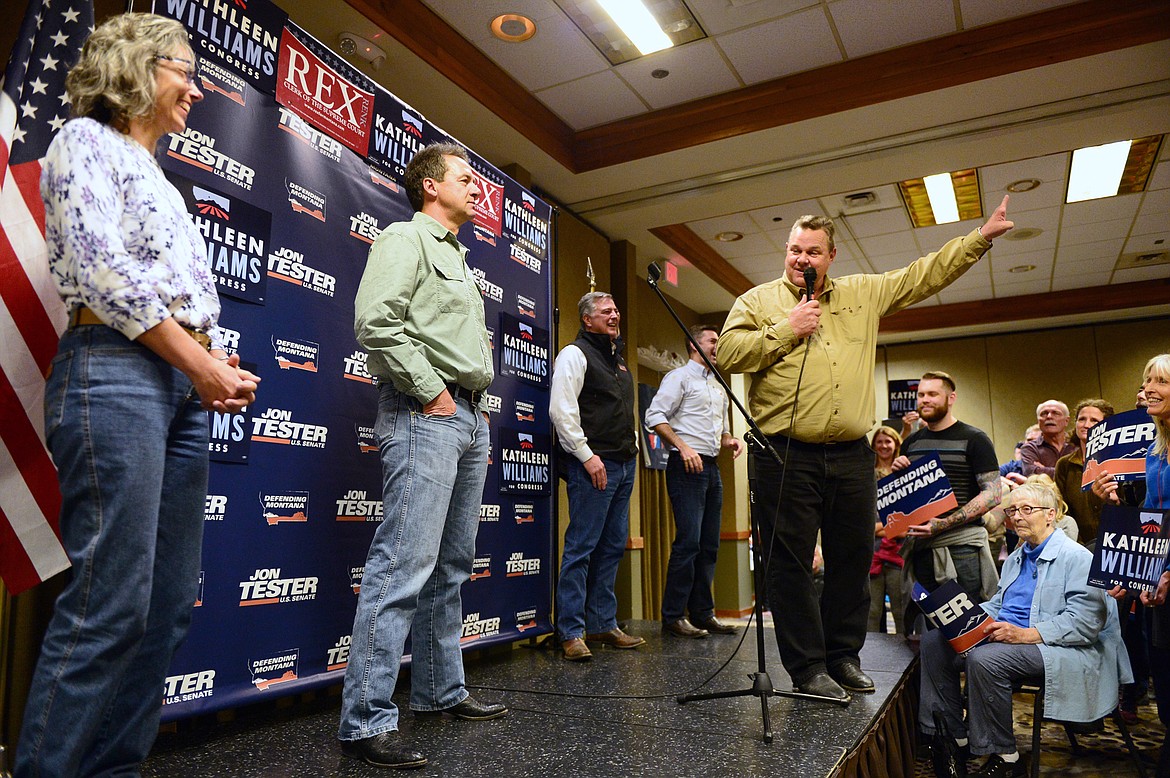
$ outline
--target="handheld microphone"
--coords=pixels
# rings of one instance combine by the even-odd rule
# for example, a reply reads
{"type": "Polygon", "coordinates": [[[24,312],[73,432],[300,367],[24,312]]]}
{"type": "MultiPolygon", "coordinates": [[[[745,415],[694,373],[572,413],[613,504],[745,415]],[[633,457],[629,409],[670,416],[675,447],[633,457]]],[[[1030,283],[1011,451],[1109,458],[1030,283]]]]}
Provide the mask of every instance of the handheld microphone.
{"type": "Polygon", "coordinates": [[[652,263],[648,266],[647,273],[648,271],[647,280],[648,284],[655,287],[661,276],[661,269],[656,263],[652,263]]]}
{"type": "Polygon", "coordinates": [[[805,295],[806,299],[811,299],[815,289],[817,278],[817,272],[813,267],[809,266],[804,269],[803,274],[805,285],[805,295]]]}

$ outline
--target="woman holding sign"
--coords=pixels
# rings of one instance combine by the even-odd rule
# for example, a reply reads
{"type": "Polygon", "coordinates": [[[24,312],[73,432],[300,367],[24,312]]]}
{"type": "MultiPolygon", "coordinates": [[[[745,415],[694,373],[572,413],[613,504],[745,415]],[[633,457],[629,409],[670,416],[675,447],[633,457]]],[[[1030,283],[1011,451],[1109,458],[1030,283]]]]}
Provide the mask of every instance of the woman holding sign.
{"type": "Polygon", "coordinates": [[[1059,459],[1056,464],[1054,480],[1078,527],[1078,541],[1091,549],[1097,536],[1103,501],[1091,492],[1082,490],[1082,485],[1089,429],[1115,413],[1113,406],[1104,399],[1086,399],[1077,404],[1073,412],[1075,436],[1078,447],[1075,451],[1059,459]]]}
{"type": "MultiPolygon", "coordinates": [[[[1095,722],[1117,707],[1119,683],[1132,680],[1127,656],[1123,652],[1116,606],[1102,591],[1086,584],[1093,555],[1054,526],[1061,513],[1059,494],[1048,476],[1036,476],[1014,491],[1006,513],[1022,543],[1005,561],[997,591],[989,601],[978,606],[995,621],[981,628],[988,639],[963,654],[956,654],[940,628],[929,632],[920,640],[922,668],[920,722],[923,732],[933,737],[932,750],[937,774],[948,774],[949,762],[964,762],[970,755],[989,755],[977,776],[1022,776],[1027,773],[1013,733],[1012,684],[1026,679],[1043,679],[1045,714],[1062,721],[1095,722]],[[964,721],[960,673],[966,670],[968,715],[964,721]],[[935,727],[935,714],[941,715],[954,740],[943,737],[935,727]]],[[[948,611],[952,621],[963,616],[967,603],[953,603],[948,611]]]]}
{"type": "MultiPolygon", "coordinates": [[[[1170,463],[1167,458],[1170,447],[1170,353],[1157,355],[1148,361],[1143,372],[1143,391],[1147,412],[1155,426],[1156,437],[1146,456],[1146,508],[1170,509],[1170,463]]],[[[1166,605],[1167,593],[1170,588],[1170,556],[1155,591],[1140,593],[1148,615],[1146,630],[1149,664],[1157,701],[1159,719],[1168,731],[1163,740],[1157,776],[1170,776],[1170,606],[1166,605]]],[[[1107,470],[1103,470],[1091,488],[1096,496],[1119,505],[1118,484],[1107,470]]],[[[1115,589],[1109,593],[1117,597],[1125,596],[1125,590],[1115,589]]]]}
{"type": "MultiPolygon", "coordinates": [[[[885,600],[888,595],[895,625],[895,634],[904,635],[905,598],[902,577],[903,560],[900,554],[902,538],[885,538],[884,525],[879,520],[875,525],[875,550],[870,569],[870,605],[868,631],[885,633],[885,600]]],[[[900,452],[902,439],[898,432],[887,426],[881,426],[874,434],[871,445],[875,453],[875,478],[879,480],[891,474],[894,460],[900,452]]]]}

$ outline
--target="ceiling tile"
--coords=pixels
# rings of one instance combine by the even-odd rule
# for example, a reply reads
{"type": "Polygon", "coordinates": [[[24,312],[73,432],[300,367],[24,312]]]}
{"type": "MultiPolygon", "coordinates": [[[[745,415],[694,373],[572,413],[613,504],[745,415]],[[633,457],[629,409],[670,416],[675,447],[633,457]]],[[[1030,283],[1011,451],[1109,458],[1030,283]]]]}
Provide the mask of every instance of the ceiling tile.
{"type": "Polygon", "coordinates": [[[792,222],[804,215],[826,215],[817,200],[804,200],[795,202],[755,209],[746,213],[760,229],[766,231],[782,230],[786,233],[790,231],[792,222]]]}
{"type": "Polygon", "coordinates": [[[1075,274],[1058,274],[1053,280],[1052,286],[1054,291],[1095,287],[1107,285],[1112,275],[1112,269],[1108,270],[1095,270],[1090,272],[1075,274]]]}
{"type": "Polygon", "coordinates": [[[1156,212],[1140,215],[1131,228],[1131,234],[1136,235],[1146,235],[1156,233],[1163,233],[1170,222],[1170,211],[1165,211],[1160,213],[1156,212]]]}
{"type": "Polygon", "coordinates": [[[716,42],[723,51],[745,84],[751,85],[842,61],[842,56],[825,13],[821,7],[814,8],[766,23],[742,29],[717,37],[716,42]],[[765,50],[769,56],[760,56],[765,50]]]}
{"type": "Polygon", "coordinates": [[[778,274],[768,271],[758,271],[760,272],[749,273],[745,273],[745,276],[751,281],[753,285],[759,285],[774,280],[778,277],[778,274]]]}
{"type": "MultiPolygon", "coordinates": [[[[1147,184],[1147,191],[1160,190],[1170,188],[1170,162],[1165,158],[1156,163],[1153,171],[1147,184]]],[[[1170,142],[1163,140],[1163,146],[1170,146],[1170,142]]]]}
{"type": "Polygon", "coordinates": [[[904,208],[898,207],[837,217],[836,222],[846,224],[849,233],[858,239],[880,235],[908,231],[912,226],[904,208]]]}
{"type": "Polygon", "coordinates": [[[730,2],[726,0],[687,0],[687,4],[708,35],[714,36],[733,30],[755,24],[767,22],[784,15],[819,4],[819,0],[769,0],[757,2],[730,2]]]}
{"type": "Polygon", "coordinates": [[[1072,225],[1061,229],[1061,240],[1062,244],[1074,245],[1079,243],[1096,242],[1127,236],[1133,220],[1127,219],[1104,221],[1092,224],[1078,225],[1072,225]]]}
{"type": "Polygon", "coordinates": [[[741,240],[730,242],[723,242],[707,239],[708,245],[726,259],[756,256],[772,253],[778,253],[777,246],[765,235],[759,232],[747,235],[741,240]]]}
{"type": "Polygon", "coordinates": [[[1163,228],[1161,232],[1157,232],[1131,236],[1125,243],[1122,254],[1132,254],[1147,253],[1170,250],[1170,232],[1165,227],[1165,220],[1163,220],[1163,228]]]}
{"type": "Polygon", "coordinates": [[[999,205],[1005,194],[1010,196],[1008,208],[1009,218],[1012,214],[1041,208],[1059,206],[1064,201],[1065,185],[1070,157],[1070,153],[1061,153],[979,168],[979,175],[984,211],[988,215],[999,205]],[[1041,182],[1040,186],[1028,192],[1010,193],[1005,189],[1010,183],[1027,179],[1035,179],[1041,182]]]}
{"type": "Polygon", "coordinates": [[[990,297],[991,270],[989,262],[982,261],[971,267],[966,273],[952,281],[946,289],[969,289],[976,288],[981,290],[985,297],[990,297]]]}
{"type": "Polygon", "coordinates": [[[910,230],[883,235],[877,235],[858,240],[858,244],[867,256],[871,258],[898,254],[901,258],[901,264],[906,265],[918,257],[918,247],[910,230]]]}
{"type": "Polygon", "coordinates": [[[718,233],[730,231],[738,232],[745,235],[758,233],[762,232],[756,222],[752,220],[748,214],[740,212],[685,223],[688,227],[703,239],[709,241],[718,233]]]}
{"type": "Polygon", "coordinates": [[[873,255],[866,255],[866,258],[876,273],[883,273],[902,268],[909,264],[913,259],[913,257],[909,258],[906,253],[893,253],[895,254],[873,255]]]}
{"type": "Polygon", "coordinates": [[[541,28],[540,22],[551,17],[568,18],[552,0],[478,0],[472,4],[462,0],[423,0],[424,4],[443,17],[444,21],[459,32],[464,37],[477,44],[488,39],[495,39],[490,29],[491,21],[497,16],[504,13],[512,13],[525,16],[537,23],[538,35],[541,28]]]}
{"type": "Polygon", "coordinates": [[[585,76],[607,70],[610,64],[596,48],[564,14],[541,21],[537,26],[537,31],[531,39],[520,43],[504,42],[490,35],[476,45],[531,92],[557,84],[572,81],[585,76]]]}
{"type": "Polygon", "coordinates": [[[993,276],[998,283],[1021,283],[1042,275],[1046,277],[1051,275],[1054,259],[1052,252],[1048,251],[1032,251],[1027,253],[1013,254],[1003,254],[997,252],[991,260],[991,267],[993,276]],[[1020,267],[1034,264],[1035,270],[1017,273],[1010,272],[1011,268],[1020,267]]]}
{"type": "Polygon", "coordinates": [[[1127,219],[1132,222],[1143,197],[1142,193],[1132,194],[1066,204],[1061,219],[1063,226],[1086,225],[1104,221],[1127,219]]]}
{"type": "Polygon", "coordinates": [[[1057,263],[1055,277],[1061,277],[1068,275],[1080,275],[1112,272],[1117,259],[1116,255],[1112,257],[1098,257],[1077,261],[1061,261],[1057,263]]]}
{"type": "MultiPolygon", "coordinates": [[[[1058,235],[1063,236],[1060,230],[1055,227],[1049,228],[1038,227],[1043,231],[1038,235],[1023,237],[1028,234],[1018,230],[1021,227],[1030,225],[1017,224],[1017,229],[1017,231],[1010,232],[996,241],[993,251],[1013,254],[1046,249],[1054,250],[1056,248],[1058,235]],[[1012,237],[1013,234],[1021,237],[1012,237]]],[[[1042,210],[1035,213],[1043,213],[1042,210]]]]}
{"type": "Polygon", "coordinates": [[[1001,0],[959,0],[963,23],[965,29],[989,24],[1020,16],[1032,14],[1050,8],[1077,2],[1079,0],[1014,0],[1008,3],[1001,0]]]}
{"type": "Polygon", "coordinates": [[[846,241],[834,240],[836,252],[834,263],[847,262],[853,264],[861,263],[864,260],[858,255],[856,244],[850,241],[846,241]]]}
{"type": "Polygon", "coordinates": [[[645,56],[619,65],[615,69],[655,110],[739,88],[740,84],[711,40],[700,40],[645,56]],[[657,69],[665,69],[671,74],[665,78],[655,78],[650,74],[657,69]]]}
{"type": "Polygon", "coordinates": [[[1007,209],[1009,219],[1014,219],[1016,215],[1046,208],[1057,208],[1063,203],[1065,195],[1065,185],[1063,181],[1045,183],[1033,190],[1026,192],[1012,193],[1001,190],[981,192],[984,215],[988,216],[999,206],[1006,194],[1009,198],[1007,209]]]}
{"type": "Polygon", "coordinates": [[[996,282],[994,288],[996,299],[1007,298],[1023,295],[1038,294],[1049,292],[1051,288],[1051,280],[1048,276],[1029,281],[1009,284],[996,282]]]}
{"type": "Polygon", "coordinates": [[[783,256],[775,253],[767,253],[769,254],[741,257],[728,260],[731,265],[742,273],[749,276],[754,273],[767,272],[777,275],[782,272],[783,264],[783,256]]]}
{"type": "Polygon", "coordinates": [[[1089,242],[1072,245],[1062,242],[1057,255],[1057,268],[1063,268],[1066,264],[1076,264],[1090,261],[1099,262],[1109,262],[1110,268],[1121,252],[1126,240],[1122,238],[1115,238],[1110,240],[1089,242]]]}
{"type": "Polygon", "coordinates": [[[1170,266],[1164,264],[1140,268],[1126,269],[1121,269],[1114,272],[1112,282],[1116,284],[1150,280],[1156,280],[1170,277],[1170,266]]]}
{"type": "Polygon", "coordinates": [[[1147,192],[1144,197],[1138,214],[1143,217],[1154,214],[1160,214],[1165,215],[1170,209],[1170,189],[1164,189],[1156,191],[1147,192]]]}
{"type": "Polygon", "coordinates": [[[956,21],[952,0],[902,0],[898,2],[873,2],[869,0],[841,0],[828,6],[848,56],[853,58],[956,32],[956,21]]]}
{"type": "Polygon", "coordinates": [[[842,214],[850,216],[866,212],[897,208],[903,208],[903,202],[897,184],[882,185],[849,190],[845,192],[818,198],[824,213],[836,217],[842,214]],[[854,205],[850,203],[849,198],[859,194],[873,195],[872,202],[861,205],[854,205]]]}
{"type": "Polygon", "coordinates": [[[837,257],[832,263],[830,274],[833,278],[838,278],[849,275],[861,274],[865,272],[857,262],[849,260],[843,260],[839,253],[837,257]]]}
{"type": "Polygon", "coordinates": [[[964,236],[985,223],[986,219],[975,219],[940,225],[935,225],[915,229],[914,233],[920,252],[930,253],[938,250],[949,241],[957,237],[964,236]]]}
{"type": "Polygon", "coordinates": [[[644,112],[645,106],[635,93],[611,71],[604,71],[572,82],[558,85],[538,92],[536,96],[574,129],[579,130],[613,121],[644,112]]]}

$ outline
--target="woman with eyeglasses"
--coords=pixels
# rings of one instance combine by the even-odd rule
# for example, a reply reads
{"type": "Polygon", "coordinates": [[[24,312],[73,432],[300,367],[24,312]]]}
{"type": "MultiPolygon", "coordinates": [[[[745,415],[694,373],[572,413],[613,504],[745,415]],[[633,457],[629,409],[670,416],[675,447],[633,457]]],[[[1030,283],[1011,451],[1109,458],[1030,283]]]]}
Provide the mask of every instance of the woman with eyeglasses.
{"type": "Polygon", "coordinates": [[[45,433],[63,494],[59,531],[72,564],[71,578],[56,603],[29,692],[15,767],[17,776],[136,775],[157,734],[165,676],[172,656],[187,631],[197,590],[208,471],[208,410],[234,413],[252,402],[259,378],[239,368],[239,356],[224,353],[217,324],[220,306],[203,242],[178,191],[165,178],[153,154],[163,135],[184,131],[189,111],[203,96],[195,82],[194,55],[180,23],[150,14],[127,14],[107,21],[92,33],[65,84],[74,117],[57,135],[44,158],[41,186],[50,271],[71,318],[51,366],[45,394],[45,433]]]}
{"type": "Polygon", "coordinates": [[[1025,760],[1017,751],[1012,718],[1012,685],[1026,679],[1043,679],[1045,714],[1062,721],[1093,722],[1110,713],[1117,706],[1119,683],[1132,680],[1128,658],[1122,648],[1116,605],[1103,591],[1086,585],[1092,554],[1055,527],[1062,501],[1050,477],[1033,476],[1014,491],[1005,512],[1021,542],[1005,561],[996,595],[981,606],[995,621],[984,629],[991,640],[957,656],[940,630],[931,630],[921,640],[922,673],[919,726],[935,739],[931,746],[937,772],[976,755],[989,755],[976,776],[1025,776],[1025,760]],[[937,734],[933,715],[940,712],[955,740],[949,743],[937,734]],[[959,675],[966,670],[968,715],[964,721],[959,675]]]}
{"type": "MultiPolygon", "coordinates": [[[[1170,373],[1170,352],[1151,357],[1144,368],[1142,389],[1139,393],[1139,402],[1144,401],[1146,410],[1155,426],[1155,439],[1146,456],[1146,492],[1144,508],[1170,509],[1170,373]]],[[[1169,555],[1155,591],[1142,591],[1140,598],[1146,613],[1145,631],[1150,673],[1154,687],[1159,719],[1165,730],[1157,772],[1158,777],[1170,776],[1170,605],[1166,604],[1170,581],[1170,557],[1169,555]]],[[[1118,484],[1104,468],[1092,487],[1094,493],[1110,503],[1119,504],[1118,484]]],[[[1120,599],[1128,593],[1124,590],[1116,589],[1109,592],[1120,599]]]]}

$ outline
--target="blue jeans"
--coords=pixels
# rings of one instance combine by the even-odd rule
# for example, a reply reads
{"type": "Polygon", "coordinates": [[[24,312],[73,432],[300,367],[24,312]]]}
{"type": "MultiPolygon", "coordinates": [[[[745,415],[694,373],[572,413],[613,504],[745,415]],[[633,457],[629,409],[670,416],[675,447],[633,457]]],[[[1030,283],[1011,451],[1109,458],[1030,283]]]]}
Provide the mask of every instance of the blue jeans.
{"type": "Polygon", "coordinates": [[[618,567],[625,550],[628,536],[628,510],[638,459],[634,457],[625,462],[602,460],[607,472],[607,486],[602,492],[596,489],[583,465],[574,459],[568,463],[567,484],[570,520],[565,536],[557,595],[557,630],[562,640],[610,631],[616,627],[617,600],[614,591],[618,567]]]}
{"type": "Polygon", "coordinates": [[[952,736],[956,738],[968,738],[972,755],[1009,754],[1017,750],[1012,718],[1012,688],[1014,683],[1026,679],[1044,677],[1044,665],[1039,646],[1034,644],[1008,644],[988,642],[971,649],[966,656],[957,655],[939,629],[922,635],[920,646],[921,673],[919,713],[919,725],[926,735],[935,735],[933,716],[935,710],[942,713],[952,736]],[[959,676],[965,669],[967,678],[968,717],[965,722],[959,676]]]}
{"type": "Polygon", "coordinates": [[[440,711],[467,698],[460,642],[462,619],[461,585],[470,578],[486,472],[489,440],[487,420],[461,398],[454,417],[423,415],[421,403],[385,382],[380,387],[376,429],[383,471],[384,519],[375,533],[365,565],[344,684],[339,732],[340,740],[359,740],[398,729],[398,708],[392,701],[407,635],[412,635],[411,710],[440,711]]]}
{"type": "Polygon", "coordinates": [[[675,538],[671,549],[663,595],[662,618],[665,623],[674,622],[689,614],[692,619],[707,619],[715,615],[712,589],[720,538],[722,499],[722,485],[716,457],[702,456],[703,470],[699,473],[687,473],[681,456],[673,450],[668,459],[666,482],[676,527],[675,538]]]}
{"type": "Polygon", "coordinates": [[[58,599],[45,637],[26,706],[16,762],[18,776],[135,775],[156,737],[166,674],[173,654],[187,632],[197,591],[208,471],[208,422],[187,376],[145,348],[104,325],[69,329],[61,339],[46,387],[45,422],[47,443],[57,469],[62,496],[60,525],[64,547],[72,563],[72,578],[58,599]]]}

